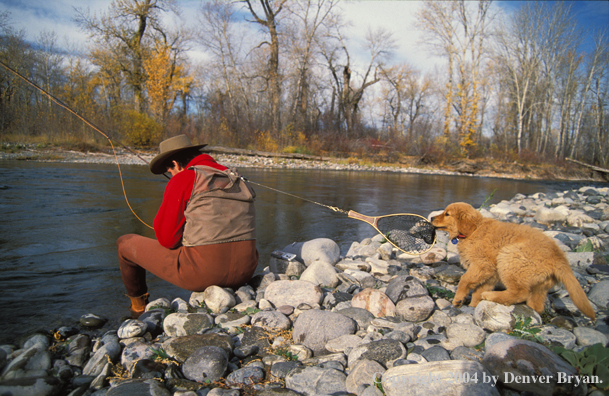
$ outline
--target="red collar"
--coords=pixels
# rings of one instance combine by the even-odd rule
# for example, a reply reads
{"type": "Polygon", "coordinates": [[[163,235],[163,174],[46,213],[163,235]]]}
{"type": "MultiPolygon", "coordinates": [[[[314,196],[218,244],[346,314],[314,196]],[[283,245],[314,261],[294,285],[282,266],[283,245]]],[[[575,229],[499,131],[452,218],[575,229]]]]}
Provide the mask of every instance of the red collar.
{"type": "Polygon", "coordinates": [[[459,240],[466,238],[466,236],[462,234],[459,234],[456,238],[452,239],[451,242],[452,244],[456,244],[460,241],[459,240]]]}

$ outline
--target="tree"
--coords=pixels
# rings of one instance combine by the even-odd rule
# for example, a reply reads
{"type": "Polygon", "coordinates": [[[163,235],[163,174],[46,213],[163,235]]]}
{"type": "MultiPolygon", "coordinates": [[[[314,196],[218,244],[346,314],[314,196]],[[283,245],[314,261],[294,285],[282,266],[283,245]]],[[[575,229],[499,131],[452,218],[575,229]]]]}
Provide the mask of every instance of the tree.
{"type": "Polygon", "coordinates": [[[177,13],[173,0],[113,0],[107,14],[102,14],[99,18],[95,15],[90,15],[89,10],[77,9],[77,21],[83,29],[88,32],[96,45],[96,50],[92,51],[90,55],[94,63],[99,65],[104,64],[109,60],[119,68],[120,72],[125,74],[125,80],[133,94],[135,109],[142,114],[146,111],[145,87],[146,73],[144,67],[145,62],[154,48],[155,41],[165,41],[160,37],[167,36],[166,30],[161,21],[161,13],[170,10],[177,13]]]}
{"type": "Polygon", "coordinates": [[[296,125],[307,130],[311,123],[307,124],[307,118],[310,112],[310,107],[312,99],[312,88],[313,70],[316,54],[319,50],[316,39],[325,31],[327,23],[332,23],[333,13],[337,0],[307,0],[287,4],[286,10],[291,18],[292,30],[288,38],[290,58],[294,64],[292,95],[292,102],[290,114],[296,125]]]}
{"type": "Polygon", "coordinates": [[[355,133],[355,127],[359,118],[360,103],[367,88],[375,84],[381,80],[380,73],[384,61],[391,57],[395,46],[395,41],[390,33],[381,28],[374,31],[368,30],[366,36],[365,49],[369,52],[370,60],[361,73],[352,64],[345,40],[341,32],[341,25],[337,24],[319,43],[330,73],[333,84],[333,104],[336,97],[337,103],[337,118],[339,127],[343,121],[346,125],[344,137],[352,137],[355,133]],[[360,82],[355,82],[358,75],[362,76],[357,78],[360,82]]]}
{"type": "Polygon", "coordinates": [[[281,12],[287,0],[280,0],[276,1],[268,0],[259,0],[264,16],[263,20],[255,10],[250,0],[245,0],[247,7],[254,19],[253,22],[257,23],[266,29],[270,37],[270,43],[264,40],[260,45],[268,45],[269,49],[268,54],[268,67],[266,77],[268,83],[270,96],[272,127],[273,132],[277,133],[281,131],[281,77],[279,73],[279,35],[277,30],[278,16],[281,12]]]}
{"type": "Polygon", "coordinates": [[[470,2],[463,0],[447,2],[438,2],[427,0],[419,13],[418,27],[428,34],[424,35],[426,44],[430,46],[437,54],[448,57],[448,80],[446,92],[444,133],[447,138],[450,132],[450,126],[453,121],[456,123],[458,140],[463,155],[469,156],[472,148],[476,145],[475,138],[478,130],[481,126],[479,117],[480,103],[480,91],[482,63],[485,57],[485,43],[489,34],[488,25],[492,19],[489,10],[492,0],[477,0],[477,8],[470,2]],[[454,109],[456,117],[451,114],[454,109]]]}

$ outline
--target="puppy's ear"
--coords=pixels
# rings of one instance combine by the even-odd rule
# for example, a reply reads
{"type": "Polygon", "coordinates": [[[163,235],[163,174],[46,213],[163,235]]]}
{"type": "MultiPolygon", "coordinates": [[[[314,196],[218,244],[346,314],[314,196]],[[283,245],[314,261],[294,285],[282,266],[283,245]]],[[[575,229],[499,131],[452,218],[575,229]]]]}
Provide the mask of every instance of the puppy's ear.
{"type": "Polygon", "coordinates": [[[458,231],[463,235],[467,237],[471,235],[477,228],[480,218],[483,218],[479,212],[471,213],[462,211],[457,215],[458,223],[458,231]]]}

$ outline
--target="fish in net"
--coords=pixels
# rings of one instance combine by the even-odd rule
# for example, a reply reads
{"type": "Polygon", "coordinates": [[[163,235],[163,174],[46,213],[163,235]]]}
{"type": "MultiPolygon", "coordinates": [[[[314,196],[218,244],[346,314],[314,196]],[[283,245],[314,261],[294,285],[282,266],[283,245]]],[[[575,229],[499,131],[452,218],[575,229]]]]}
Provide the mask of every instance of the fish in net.
{"type": "Polygon", "coordinates": [[[435,228],[430,222],[423,218],[415,215],[391,215],[378,218],[376,227],[381,234],[396,247],[408,253],[415,254],[421,254],[429,250],[434,245],[436,238],[435,228]]]}

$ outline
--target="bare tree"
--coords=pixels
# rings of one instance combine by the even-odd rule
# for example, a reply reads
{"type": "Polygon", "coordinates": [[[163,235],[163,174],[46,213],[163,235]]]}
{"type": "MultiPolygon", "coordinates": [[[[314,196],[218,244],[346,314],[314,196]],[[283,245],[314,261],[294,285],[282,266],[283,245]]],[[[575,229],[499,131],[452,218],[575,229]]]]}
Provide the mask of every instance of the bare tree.
{"type": "Polygon", "coordinates": [[[301,128],[308,129],[307,118],[310,112],[310,105],[312,101],[312,74],[316,56],[319,51],[317,44],[317,38],[327,29],[327,25],[333,23],[334,17],[333,13],[337,0],[308,0],[285,4],[292,23],[292,33],[287,37],[289,56],[294,64],[294,82],[292,90],[293,98],[290,113],[296,124],[301,128]]]}
{"type": "Polygon", "coordinates": [[[287,0],[279,0],[275,1],[269,0],[259,0],[264,17],[264,19],[260,17],[252,5],[251,0],[245,0],[247,7],[254,19],[253,22],[258,23],[266,29],[270,37],[270,43],[264,40],[260,45],[269,45],[267,77],[270,90],[271,116],[272,120],[272,128],[275,133],[281,132],[281,77],[279,73],[279,35],[277,30],[278,16],[281,12],[287,0]]]}
{"type": "Polygon", "coordinates": [[[337,100],[338,120],[339,125],[344,121],[346,125],[345,137],[353,136],[359,116],[360,103],[367,88],[381,81],[380,72],[384,61],[390,58],[395,48],[395,41],[390,33],[381,28],[375,31],[367,30],[365,48],[370,56],[370,60],[361,72],[352,65],[346,42],[341,32],[341,27],[338,23],[320,45],[322,49],[322,53],[327,63],[333,83],[334,94],[337,100]]]}

